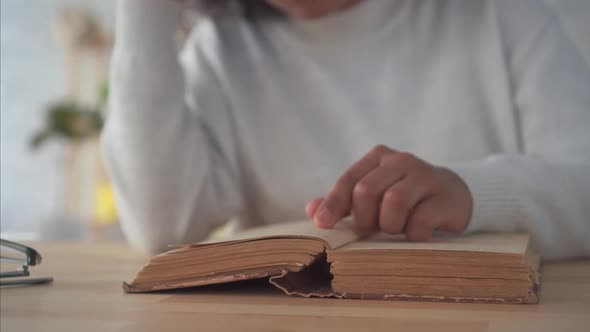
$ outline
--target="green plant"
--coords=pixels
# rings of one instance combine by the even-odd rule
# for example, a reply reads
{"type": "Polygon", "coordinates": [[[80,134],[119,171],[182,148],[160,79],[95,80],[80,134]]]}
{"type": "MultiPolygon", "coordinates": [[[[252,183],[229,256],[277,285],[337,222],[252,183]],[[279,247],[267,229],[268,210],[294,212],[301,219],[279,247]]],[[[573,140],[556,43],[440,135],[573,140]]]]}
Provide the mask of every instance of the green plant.
{"type": "Polygon", "coordinates": [[[69,99],[65,99],[49,106],[46,112],[46,122],[44,128],[35,133],[30,140],[30,144],[31,148],[36,149],[40,148],[48,139],[61,137],[70,140],[80,140],[97,135],[103,127],[104,119],[100,111],[106,104],[108,96],[108,84],[105,83],[100,85],[98,91],[98,108],[85,107],[69,99]]]}

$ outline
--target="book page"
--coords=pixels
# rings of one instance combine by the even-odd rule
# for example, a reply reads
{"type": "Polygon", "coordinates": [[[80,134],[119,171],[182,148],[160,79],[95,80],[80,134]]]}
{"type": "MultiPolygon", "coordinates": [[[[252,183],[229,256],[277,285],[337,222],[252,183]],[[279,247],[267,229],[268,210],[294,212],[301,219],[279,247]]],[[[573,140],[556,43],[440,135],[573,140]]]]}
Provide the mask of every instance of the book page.
{"type": "Polygon", "coordinates": [[[348,244],[338,249],[338,251],[353,250],[437,250],[460,251],[497,253],[524,254],[527,250],[529,242],[529,236],[526,234],[494,234],[486,233],[455,236],[437,234],[431,241],[425,242],[410,242],[406,240],[404,235],[390,235],[381,233],[368,239],[348,244]]]}
{"type": "Polygon", "coordinates": [[[238,242],[258,240],[270,238],[316,238],[322,240],[332,249],[338,248],[348,243],[355,241],[358,237],[352,228],[352,223],[348,218],[340,222],[332,229],[321,229],[316,227],[312,221],[308,220],[288,222],[253,228],[238,232],[220,240],[211,240],[200,243],[194,246],[208,245],[225,243],[226,244],[238,242]]]}

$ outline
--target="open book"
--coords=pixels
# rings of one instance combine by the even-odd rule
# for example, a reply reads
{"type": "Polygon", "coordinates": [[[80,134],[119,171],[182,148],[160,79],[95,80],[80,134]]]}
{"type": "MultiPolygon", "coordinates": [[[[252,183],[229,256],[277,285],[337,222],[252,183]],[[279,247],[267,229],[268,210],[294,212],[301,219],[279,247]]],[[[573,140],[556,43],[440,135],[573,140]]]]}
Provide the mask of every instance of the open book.
{"type": "Polygon", "coordinates": [[[428,242],[407,242],[402,235],[395,236],[380,234],[362,240],[353,232],[350,223],[344,222],[329,230],[317,229],[309,220],[252,229],[238,234],[224,241],[187,245],[153,257],[132,282],[123,285],[126,292],[146,292],[230,282],[258,278],[268,278],[271,283],[290,295],[345,298],[469,302],[536,303],[539,284],[539,259],[530,250],[528,236],[523,234],[480,234],[458,237],[440,235],[428,242]]]}

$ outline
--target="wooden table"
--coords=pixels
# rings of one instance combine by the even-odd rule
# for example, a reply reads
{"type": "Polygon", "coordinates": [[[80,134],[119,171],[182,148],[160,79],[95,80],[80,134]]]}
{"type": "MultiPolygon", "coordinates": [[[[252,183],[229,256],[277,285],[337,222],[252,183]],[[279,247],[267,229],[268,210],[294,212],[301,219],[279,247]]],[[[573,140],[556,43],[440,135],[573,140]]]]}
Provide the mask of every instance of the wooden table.
{"type": "Polygon", "coordinates": [[[124,294],[121,289],[121,281],[130,279],[146,260],[122,244],[35,244],[45,258],[43,264],[32,270],[35,276],[49,275],[56,278],[52,285],[1,288],[0,292],[1,306],[1,331],[176,331],[363,331],[481,331],[590,331],[590,261],[584,260],[544,264],[541,305],[508,305],[401,302],[295,298],[287,296],[269,287],[231,287],[150,294],[124,294]]]}

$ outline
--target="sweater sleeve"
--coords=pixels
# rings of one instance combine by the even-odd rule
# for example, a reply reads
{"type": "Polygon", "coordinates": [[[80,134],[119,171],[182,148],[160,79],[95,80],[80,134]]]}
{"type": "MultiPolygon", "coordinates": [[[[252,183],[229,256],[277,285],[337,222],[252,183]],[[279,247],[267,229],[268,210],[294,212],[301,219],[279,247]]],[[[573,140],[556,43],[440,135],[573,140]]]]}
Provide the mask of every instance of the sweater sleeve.
{"type": "MultiPolygon", "coordinates": [[[[450,167],[465,180],[474,198],[474,207],[471,221],[466,231],[497,231],[501,232],[526,231],[531,234],[534,245],[543,258],[548,259],[590,255],[590,71],[588,65],[561,27],[558,18],[547,8],[541,8],[546,15],[543,20],[523,20],[523,27],[526,23],[528,33],[524,34],[510,47],[508,63],[512,82],[516,113],[515,117],[519,126],[522,153],[513,155],[497,154],[483,160],[461,163],[450,167]]],[[[519,34],[514,32],[511,38],[519,34]]]]}
{"type": "Polygon", "coordinates": [[[118,4],[117,38],[111,64],[111,82],[110,111],[102,139],[105,161],[114,184],[116,201],[124,233],[130,242],[144,252],[153,253],[165,250],[168,245],[199,241],[213,229],[230,219],[242,203],[236,172],[235,148],[231,134],[231,119],[218,81],[199,50],[193,37],[180,59],[177,53],[174,37],[182,7],[176,2],[156,0],[120,0],[118,4]],[[206,113],[214,114],[206,117],[215,121],[215,125],[209,125],[203,120],[206,113]]]}

